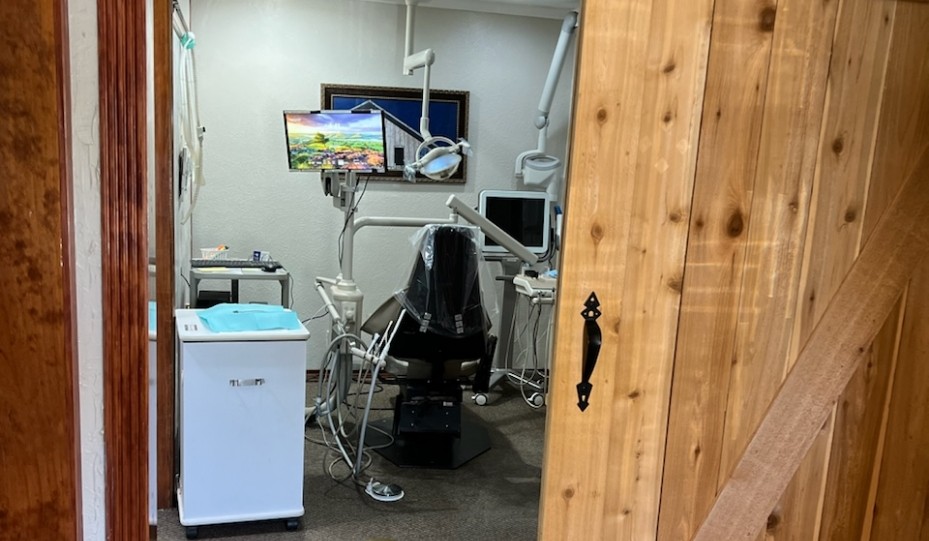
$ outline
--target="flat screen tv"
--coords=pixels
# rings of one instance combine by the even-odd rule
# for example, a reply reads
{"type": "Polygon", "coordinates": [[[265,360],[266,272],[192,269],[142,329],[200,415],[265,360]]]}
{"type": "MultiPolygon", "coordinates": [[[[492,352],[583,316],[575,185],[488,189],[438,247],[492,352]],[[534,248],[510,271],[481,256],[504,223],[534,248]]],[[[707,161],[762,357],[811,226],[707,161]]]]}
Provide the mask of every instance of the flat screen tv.
{"type": "Polygon", "coordinates": [[[284,111],[284,119],[288,153],[288,166],[291,171],[319,171],[338,170],[372,172],[384,172],[386,163],[384,121],[380,110],[360,111],[284,111]]]}
{"type": "MultiPolygon", "coordinates": [[[[545,192],[494,190],[483,190],[479,197],[479,213],[495,224],[538,257],[545,255],[549,249],[550,235],[550,196],[545,192]]],[[[486,235],[482,235],[481,247],[485,257],[492,259],[506,257],[509,252],[486,235]]]]}

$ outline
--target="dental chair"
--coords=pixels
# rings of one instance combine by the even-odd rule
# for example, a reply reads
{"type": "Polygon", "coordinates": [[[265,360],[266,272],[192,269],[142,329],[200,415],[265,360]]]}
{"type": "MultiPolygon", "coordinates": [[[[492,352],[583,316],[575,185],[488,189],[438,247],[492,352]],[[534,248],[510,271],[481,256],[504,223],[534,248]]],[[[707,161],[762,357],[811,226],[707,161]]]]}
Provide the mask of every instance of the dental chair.
{"type": "Polygon", "coordinates": [[[487,392],[496,339],[489,333],[490,323],[482,304],[479,271],[480,254],[476,228],[460,225],[429,225],[420,231],[417,255],[407,285],[376,310],[363,327],[366,332],[383,334],[388,321],[394,321],[402,308],[408,310],[392,342],[386,370],[397,377],[400,391],[394,402],[393,422],[382,422],[382,427],[393,435],[394,443],[377,451],[391,462],[401,466],[454,469],[489,449],[489,436],[478,420],[462,408],[462,386],[470,384],[475,392],[487,392]]]}

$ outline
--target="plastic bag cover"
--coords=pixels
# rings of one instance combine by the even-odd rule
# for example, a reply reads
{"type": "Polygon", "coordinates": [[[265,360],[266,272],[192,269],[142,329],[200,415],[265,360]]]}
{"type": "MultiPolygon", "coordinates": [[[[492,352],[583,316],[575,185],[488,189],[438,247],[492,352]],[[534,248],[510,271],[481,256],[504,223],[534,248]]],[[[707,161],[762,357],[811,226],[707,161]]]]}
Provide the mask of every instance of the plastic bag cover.
{"type": "Polygon", "coordinates": [[[429,332],[445,336],[462,337],[489,330],[489,322],[485,316],[482,303],[479,276],[480,252],[477,227],[441,224],[425,226],[417,235],[418,249],[406,287],[396,292],[395,297],[420,326],[420,332],[429,332]]]}

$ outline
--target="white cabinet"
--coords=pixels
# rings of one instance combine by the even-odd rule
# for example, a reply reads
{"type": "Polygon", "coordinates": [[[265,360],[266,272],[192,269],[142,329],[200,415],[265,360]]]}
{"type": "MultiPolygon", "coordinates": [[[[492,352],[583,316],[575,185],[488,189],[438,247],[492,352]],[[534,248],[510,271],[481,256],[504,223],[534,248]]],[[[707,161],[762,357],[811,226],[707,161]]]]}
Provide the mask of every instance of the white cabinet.
{"type": "MultiPolygon", "coordinates": [[[[180,474],[178,485],[178,501],[181,525],[188,526],[281,518],[296,519],[303,515],[305,369],[308,333],[303,327],[295,331],[267,331],[243,333],[212,333],[200,321],[195,310],[177,310],[177,325],[180,344],[179,383],[180,474]]],[[[188,528],[188,537],[196,536],[196,528],[188,528]]],[[[289,520],[288,527],[297,527],[297,520],[289,520]]]]}

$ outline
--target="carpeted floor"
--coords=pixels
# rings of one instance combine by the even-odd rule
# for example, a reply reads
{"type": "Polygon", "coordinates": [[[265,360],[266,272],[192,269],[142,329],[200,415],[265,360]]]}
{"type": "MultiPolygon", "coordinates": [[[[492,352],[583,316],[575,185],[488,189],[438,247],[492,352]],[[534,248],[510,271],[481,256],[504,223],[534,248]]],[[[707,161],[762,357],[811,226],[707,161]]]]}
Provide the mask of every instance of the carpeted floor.
{"type": "MultiPolygon", "coordinates": [[[[366,472],[381,481],[400,485],[406,493],[405,499],[394,503],[376,502],[347,482],[339,484],[325,473],[326,448],[306,441],[304,491],[305,513],[300,530],[287,532],[282,520],[200,527],[199,539],[229,538],[244,541],[271,540],[471,540],[504,539],[511,541],[536,539],[541,470],[545,408],[531,409],[516,390],[505,385],[491,393],[491,403],[483,407],[473,406],[466,391],[465,407],[483,420],[490,433],[492,449],[456,470],[399,468],[373,452],[373,463],[366,472]]],[[[159,511],[158,540],[185,540],[185,528],[179,524],[177,509],[159,511]]],[[[388,384],[377,396],[375,406],[384,407],[398,389],[388,384]]],[[[391,411],[372,411],[372,419],[389,418],[391,411]]],[[[311,426],[306,435],[319,439],[319,430],[311,426]]],[[[309,387],[308,396],[315,396],[315,387],[309,387]]],[[[347,471],[337,466],[336,473],[347,471]]]]}

